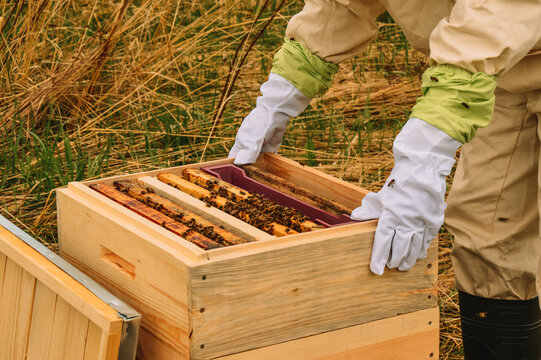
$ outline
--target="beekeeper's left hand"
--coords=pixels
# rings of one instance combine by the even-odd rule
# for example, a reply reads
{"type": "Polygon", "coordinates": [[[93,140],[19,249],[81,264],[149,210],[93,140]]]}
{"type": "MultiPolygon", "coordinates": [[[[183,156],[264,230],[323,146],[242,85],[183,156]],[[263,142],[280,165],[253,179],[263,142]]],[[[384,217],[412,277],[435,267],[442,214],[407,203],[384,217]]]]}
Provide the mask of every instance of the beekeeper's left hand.
{"type": "Polygon", "coordinates": [[[375,274],[382,275],[385,266],[405,271],[411,269],[417,260],[427,256],[427,250],[432,240],[436,237],[443,222],[445,205],[444,198],[446,190],[446,177],[450,172],[455,161],[455,153],[461,143],[437,128],[420,119],[410,118],[396,139],[393,146],[395,165],[381,192],[368,194],[363,200],[361,206],[352,211],[351,218],[357,220],[379,219],[372,250],[370,269],[375,274]]]}

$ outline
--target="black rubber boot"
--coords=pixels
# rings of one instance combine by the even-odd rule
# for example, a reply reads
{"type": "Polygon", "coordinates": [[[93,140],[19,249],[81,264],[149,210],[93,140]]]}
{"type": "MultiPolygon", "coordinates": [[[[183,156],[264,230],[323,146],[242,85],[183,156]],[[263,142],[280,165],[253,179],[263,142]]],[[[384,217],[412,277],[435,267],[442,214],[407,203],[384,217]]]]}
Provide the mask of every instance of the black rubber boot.
{"type": "Polygon", "coordinates": [[[541,360],[541,313],[538,298],[527,300],[505,300],[485,298],[459,292],[459,297],[465,360],[541,360]]]}

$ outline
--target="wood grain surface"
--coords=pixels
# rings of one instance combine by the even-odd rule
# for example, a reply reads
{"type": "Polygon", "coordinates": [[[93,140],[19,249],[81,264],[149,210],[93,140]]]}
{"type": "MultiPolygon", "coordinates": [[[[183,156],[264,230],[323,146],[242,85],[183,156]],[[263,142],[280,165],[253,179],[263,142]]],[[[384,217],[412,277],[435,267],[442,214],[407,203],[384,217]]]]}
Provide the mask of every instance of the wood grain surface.
{"type": "Polygon", "coordinates": [[[196,358],[214,357],[290,340],[436,306],[436,246],[431,246],[428,259],[420,260],[410,272],[402,272],[387,269],[383,276],[375,276],[369,269],[373,232],[357,233],[351,228],[338,236],[322,240],[308,239],[304,242],[241,256],[231,255],[231,257],[195,266],[191,271],[193,333],[192,338],[192,352],[196,358]]]}
{"type": "Polygon", "coordinates": [[[87,289],[47,259],[3,227],[0,227],[0,359],[29,360],[85,359],[106,360],[117,359],[119,349],[123,320],[116,312],[87,289]]]}
{"type": "Polygon", "coordinates": [[[439,342],[438,332],[439,318],[439,310],[437,306],[429,309],[417,311],[346,328],[302,338],[253,350],[222,357],[218,360],[274,360],[278,359],[299,360],[356,360],[360,359],[373,360],[433,360],[438,359],[439,342]]]}

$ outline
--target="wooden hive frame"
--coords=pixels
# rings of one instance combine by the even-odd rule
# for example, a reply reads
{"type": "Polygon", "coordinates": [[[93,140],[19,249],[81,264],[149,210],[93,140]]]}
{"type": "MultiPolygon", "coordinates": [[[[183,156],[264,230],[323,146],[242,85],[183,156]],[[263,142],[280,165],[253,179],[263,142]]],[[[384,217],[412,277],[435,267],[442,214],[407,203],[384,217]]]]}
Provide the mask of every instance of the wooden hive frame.
{"type": "MultiPolygon", "coordinates": [[[[372,354],[368,359],[429,359],[438,357],[438,314],[436,288],[437,268],[437,246],[434,242],[426,259],[420,260],[410,272],[387,270],[381,278],[368,270],[376,221],[356,223],[277,238],[261,231],[157,180],[155,176],[165,171],[180,175],[185,166],[168,169],[115,177],[82,183],[72,183],[57,192],[59,233],[62,256],[96,278],[112,291],[143,314],[139,357],[147,359],[277,359],[349,359],[362,352],[372,354]],[[205,251],[88,188],[93,183],[111,184],[119,180],[135,180],[167,198],[243,237],[258,241],[205,251]]],[[[264,154],[254,165],[351,209],[356,208],[367,191],[275,154],[264,154]]],[[[228,159],[188,166],[195,167],[233,162],[228,159]]]]}
{"type": "Polygon", "coordinates": [[[80,276],[77,271],[55,254],[30,237],[0,215],[0,359],[17,359],[55,360],[59,359],[82,360],[133,360],[135,356],[140,315],[84,276],[80,276]]]}

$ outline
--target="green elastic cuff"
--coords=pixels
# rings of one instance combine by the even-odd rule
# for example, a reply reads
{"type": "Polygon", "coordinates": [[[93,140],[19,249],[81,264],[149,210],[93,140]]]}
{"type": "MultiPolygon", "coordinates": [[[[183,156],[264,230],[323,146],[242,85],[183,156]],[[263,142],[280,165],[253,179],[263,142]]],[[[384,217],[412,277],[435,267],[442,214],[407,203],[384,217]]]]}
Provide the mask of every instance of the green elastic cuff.
{"type": "Polygon", "coordinates": [[[338,65],[326,61],[315,55],[307,48],[300,43],[295,41],[286,39],[281,48],[274,57],[271,72],[280,75],[290,82],[305,95],[312,98],[324,93],[330,87],[333,77],[339,69],[338,65]]]}
{"type": "Polygon", "coordinates": [[[422,76],[422,90],[423,96],[418,99],[416,104],[413,108],[410,118],[418,118],[429,123],[443,131],[455,139],[463,143],[469,142],[475,135],[478,128],[487,126],[491,121],[494,110],[496,81],[495,77],[481,72],[473,73],[455,66],[443,64],[429,67],[422,76]]]}

